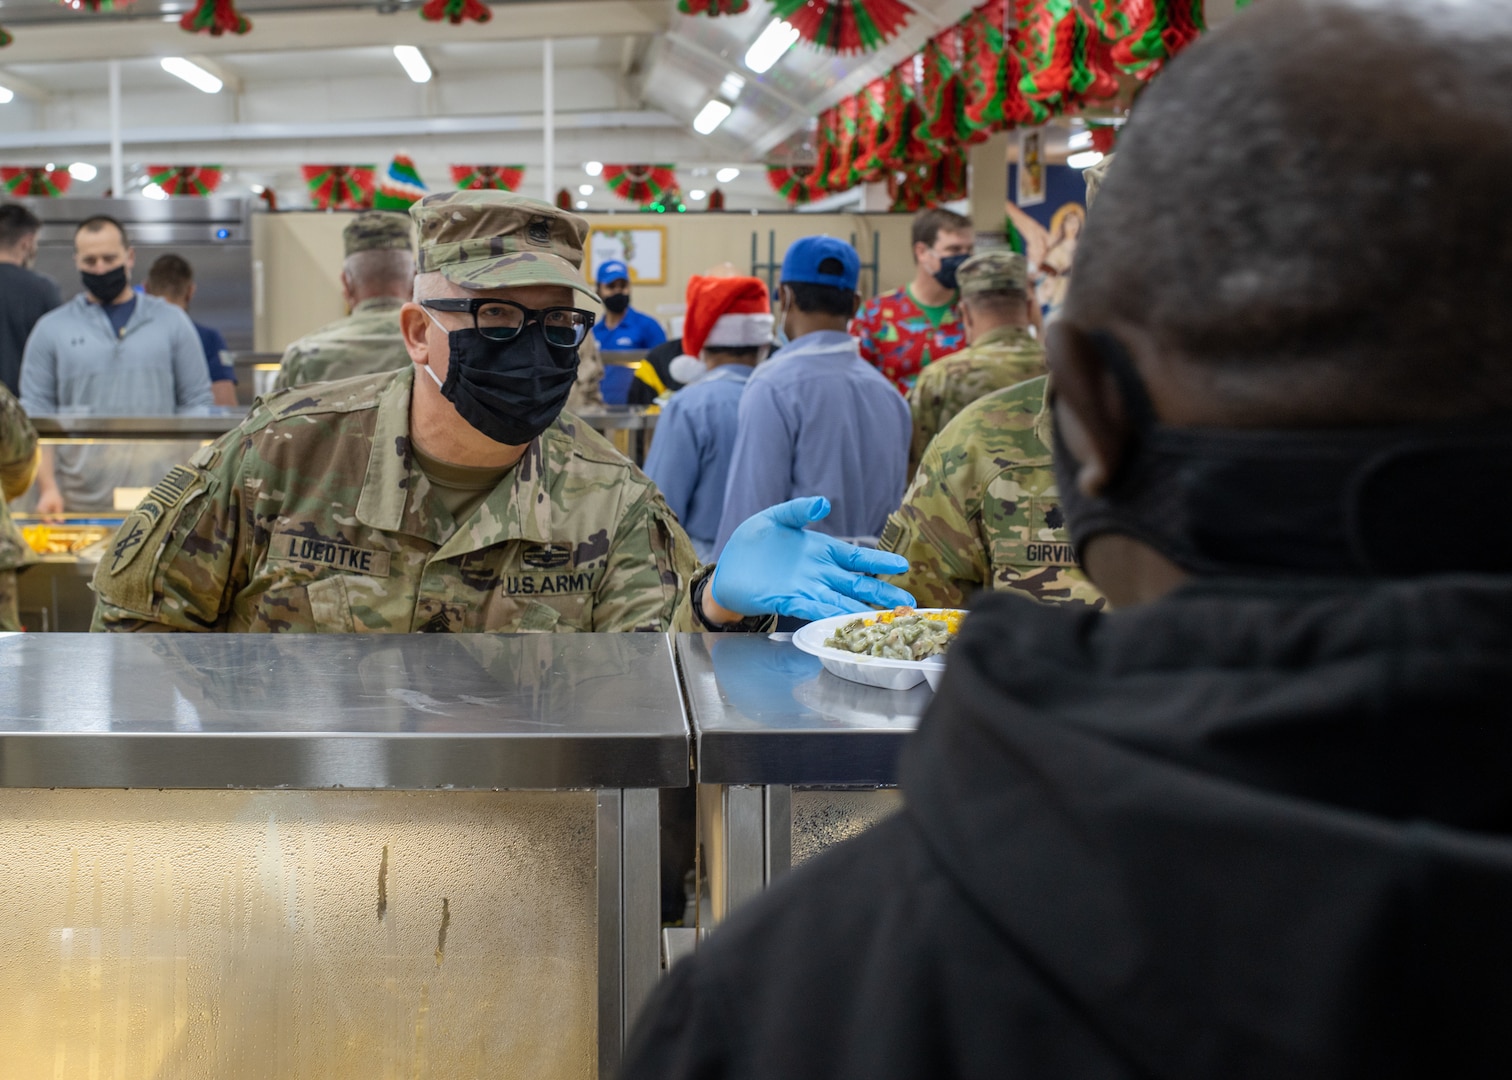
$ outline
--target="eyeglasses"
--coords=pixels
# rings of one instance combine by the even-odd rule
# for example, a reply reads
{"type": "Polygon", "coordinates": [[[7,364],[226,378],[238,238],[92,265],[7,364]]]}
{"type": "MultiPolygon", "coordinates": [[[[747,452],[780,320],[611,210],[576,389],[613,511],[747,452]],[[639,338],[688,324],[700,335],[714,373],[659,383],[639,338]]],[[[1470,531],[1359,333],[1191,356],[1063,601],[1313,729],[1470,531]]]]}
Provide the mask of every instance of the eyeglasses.
{"type": "Polygon", "coordinates": [[[532,309],[508,300],[485,298],[440,298],[420,301],[421,305],[432,310],[472,314],[475,329],[486,338],[498,341],[509,341],[517,337],[529,322],[537,322],[541,327],[547,343],[556,347],[572,348],[580,345],[595,322],[595,315],[589,311],[567,307],[532,309]]]}

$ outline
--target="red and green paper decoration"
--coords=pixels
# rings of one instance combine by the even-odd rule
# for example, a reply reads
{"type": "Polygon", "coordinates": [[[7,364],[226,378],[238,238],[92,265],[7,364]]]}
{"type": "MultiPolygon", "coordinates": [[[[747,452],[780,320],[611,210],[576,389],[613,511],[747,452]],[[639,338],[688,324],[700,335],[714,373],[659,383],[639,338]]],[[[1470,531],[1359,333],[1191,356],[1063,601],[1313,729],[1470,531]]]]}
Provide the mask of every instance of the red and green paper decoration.
{"type": "Polygon", "coordinates": [[[0,27],[0,48],[11,45],[14,41],[14,35],[2,27],[0,27]]]}
{"type": "Polygon", "coordinates": [[[411,157],[405,154],[398,154],[392,161],[379,181],[372,203],[374,209],[403,212],[426,195],[428,191],[411,157]]]}
{"type": "Polygon", "coordinates": [[[218,37],[228,33],[239,35],[247,34],[252,28],[252,22],[237,11],[234,0],[197,0],[195,8],[180,19],[180,28],[191,33],[206,33],[218,37]]]}
{"type": "Polygon", "coordinates": [[[712,212],[723,212],[726,207],[726,196],[722,190],[718,188],[714,188],[708,196],[707,211],[712,212]]]}
{"type": "Polygon", "coordinates": [[[1029,101],[1021,91],[1019,58],[1013,47],[1013,0],[990,0],[971,13],[961,25],[963,78],[961,108],[957,124],[974,132],[998,130],[1026,123],[1039,124],[1047,118],[1047,110],[1036,102],[1029,101]]]}
{"type": "Polygon", "coordinates": [[[767,178],[772,188],[792,205],[799,205],[811,201],[815,194],[812,185],[816,170],[810,166],[767,166],[767,178]]]}
{"type": "Polygon", "coordinates": [[[520,165],[499,166],[495,165],[451,165],[450,170],[453,181],[459,190],[495,190],[513,192],[517,190],[523,178],[526,166],[520,165]]]}
{"type": "Polygon", "coordinates": [[[427,0],[421,10],[422,19],[435,22],[446,21],[458,26],[465,21],[485,23],[491,20],[492,12],[488,4],[480,0],[427,0]]]}
{"type": "Polygon", "coordinates": [[[149,165],[147,169],[149,181],[157,185],[169,196],[204,197],[214,193],[222,181],[223,169],[219,165],[193,166],[149,165]]]}
{"type": "Polygon", "coordinates": [[[315,207],[324,210],[372,208],[377,180],[377,168],[370,165],[304,165],[302,172],[315,207]]]}
{"type": "Polygon", "coordinates": [[[123,9],[131,4],[134,0],[59,0],[60,5],[76,10],[86,10],[92,12],[109,11],[123,9]]]}
{"type": "Polygon", "coordinates": [[[966,155],[959,153],[950,153],[931,164],[915,164],[895,174],[889,181],[889,191],[893,199],[892,210],[896,212],[914,212],[933,205],[966,198],[968,193],[966,155]]]}
{"type": "Polygon", "coordinates": [[[14,196],[55,197],[67,193],[72,177],[66,169],[49,170],[43,167],[0,167],[0,182],[6,194],[14,196]]]}
{"type": "Polygon", "coordinates": [[[678,0],[678,10],[684,15],[704,15],[713,17],[744,13],[749,7],[749,0],[678,0]]]}
{"type": "Polygon", "coordinates": [[[852,53],[875,50],[892,38],[902,29],[911,13],[910,8],[899,0],[771,0],[775,14],[793,27],[803,39],[823,50],[840,53],[852,53]]]}
{"type": "Polygon", "coordinates": [[[643,207],[662,201],[677,188],[673,165],[616,165],[604,164],[602,180],[616,196],[643,207]]]}
{"type": "Polygon", "coordinates": [[[1153,76],[1165,62],[1194,41],[1205,29],[1204,0],[1091,0],[1090,6],[1101,35],[1111,44],[1111,59],[1120,70],[1146,80],[1153,76]]]}
{"type": "Polygon", "coordinates": [[[1020,8],[1015,41],[1024,69],[1019,86],[1026,98],[1063,111],[1080,103],[1105,100],[1116,95],[1119,85],[1113,72],[1109,48],[1098,31],[1083,14],[1078,0],[1015,0],[1020,8]]]}

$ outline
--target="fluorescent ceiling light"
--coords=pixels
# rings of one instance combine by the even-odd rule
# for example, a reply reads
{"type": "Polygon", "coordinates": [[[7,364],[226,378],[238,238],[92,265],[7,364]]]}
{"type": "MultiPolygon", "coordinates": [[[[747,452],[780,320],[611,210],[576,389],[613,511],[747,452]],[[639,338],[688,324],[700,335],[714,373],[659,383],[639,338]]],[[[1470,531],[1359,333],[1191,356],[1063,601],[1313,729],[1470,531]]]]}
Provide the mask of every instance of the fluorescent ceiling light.
{"type": "Polygon", "coordinates": [[[254,194],[259,196],[265,193],[266,189],[264,185],[253,183],[255,184],[250,185],[250,191],[254,194]]]}
{"type": "Polygon", "coordinates": [[[740,175],[740,169],[732,167],[726,167],[717,171],[716,178],[720,183],[730,183],[740,175]]]}
{"type": "Polygon", "coordinates": [[[11,102],[15,96],[14,92],[8,88],[0,85],[0,104],[6,104],[11,102]]]}
{"type": "Polygon", "coordinates": [[[603,170],[603,163],[596,161],[590,161],[584,164],[585,173],[591,177],[597,177],[601,175],[603,170]]]}
{"type": "Polygon", "coordinates": [[[94,180],[98,174],[98,170],[93,164],[82,162],[75,162],[68,167],[68,171],[73,179],[86,183],[94,180]]]}
{"type": "Polygon", "coordinates": [[[1098,164],[1103,160],[1104,154],[1095,150],[1068,155],[1067,164],[1071,167],[1077,169],[1085,169],[1098,164]]]}
{"type": "Polygon", "coordinates": [[[708,194],[703,190],[695,189],[688,192],[690,201],[701,201],[705,199],[708,194]]]}
{"type": "Polygon", "coordinates": [[[589,204],[586,200],[579,200],[576,204],[576,208],[580,210],[584,210],[588,208],[589,204]]]}
{"type": "Polygon", "coordinates": [[[1072,151],[1084,150],[1090,148],[1093,143],[1093,138],[1090,131],[1083,131],[1070,134],[1068,141],[1068,149],[1072,151]]]}
{"type": "Polygon", "coordinates": [[[163,70],[189,83],[197,89],[210,94],[217,93],[222,89],[223,81],[199,66],[182,57],[166,57],[161,60],[161,66],[163,70]]]}
{"type": "Polygon", "coordinates": [[[55,171],[57,167],[55,163],[49,161],[44,167],[47,172],[51,172],[55,171]]]}
{"type": "Polygon", "coordinates": [[[393,48],[395,57],[404,69],[409,78],[416,83],[427,83],[432,77],[432,70],[418,48],[410,45],[400,45],[393,48]]]}
{"type": "Polygon", "coordinates": [[[159,185],[155,183],[149,183],[143,188],[142,193],[145,197],[157,200],[164,200],[168,198],[167,192],[159,185]]]}
{"type": "Polygon", "coordinates": [[[587,184],[581,184],[578,189],[580,195],[587,196],[594,194],[594,189],[593,185],[587,184]]]}
{"type": "Polygon", "coordinates": [[[745,85],[745,79],[739,75],[733,72],[726,75],[721,84],[720,93],[725,99],[732,102],[736,100],[745,85]]]}
{"type": "Polygon", "coordinates": [[[799,38],[799,32],[783,20],[778,19],[772,21],[750,47],[744,57],[745,67],[757,74],[762,74],[769,70],[799,38]]]}
{"type": "Polygon", "coordinates": [[[693,124],[694,129],[698,134],[705,135],[711,134],[732,113],[731,105],[719,100],[715,99],[709,101],[694,119],[693,124]]]}

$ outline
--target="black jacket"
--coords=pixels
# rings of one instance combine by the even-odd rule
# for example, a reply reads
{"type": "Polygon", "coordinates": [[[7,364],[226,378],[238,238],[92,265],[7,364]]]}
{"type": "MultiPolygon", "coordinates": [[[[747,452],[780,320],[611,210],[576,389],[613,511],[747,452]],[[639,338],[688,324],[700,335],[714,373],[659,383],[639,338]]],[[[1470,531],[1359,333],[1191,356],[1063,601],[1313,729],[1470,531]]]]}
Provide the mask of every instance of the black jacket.
{"type": "Polygon", "coordinates": [[[1229,583],[1192,584],[1159,603],[1102,616],[994,595],[965,622],[942,689],[902,761],[906,811],[793,873],[727,923],[665,980],[636,1030],[623,1075],[630,1078],[850,1078],[937,1077],[1210,1080],[1512,1077],[1512,580],[1466,577],[1317,589],[1229,583]]]}

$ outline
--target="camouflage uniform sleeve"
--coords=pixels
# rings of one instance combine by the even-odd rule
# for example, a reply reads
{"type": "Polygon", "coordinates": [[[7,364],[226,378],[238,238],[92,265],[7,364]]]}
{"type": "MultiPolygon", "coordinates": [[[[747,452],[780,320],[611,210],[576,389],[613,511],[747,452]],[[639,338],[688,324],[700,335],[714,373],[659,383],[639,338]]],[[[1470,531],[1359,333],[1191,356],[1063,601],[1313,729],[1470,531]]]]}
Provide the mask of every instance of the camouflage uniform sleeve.
{"type": "Polygon", "coordinates": [[[118,632],[167,631],[199,631],[223,629],[233,596],[245,583],[240,566],[242,500],[239,480],[240,464],[251,439],[243,430],[236,430],[197,452],[187,465],[175,466],[124,521],[97,568],[93,582],[97,600],[91,630],[118,632]]]}
{"type": "Polygon", "coordinates": [[[930,369],[926,368],[910,389],[907,397],[913,424],[908,466],[910,479],[915,476],[930,442],[939,429],[940,395],[934,388],[936,380],[930,377],[930,369]]]}
{"type": "Polygon", "coordinates": [[[597,632],[638,631],[664,632],[670,629],[692,630],[688,591],[699,565],[688,537],[653,485],[647,484],[623,515],[609,552],[606,569],[596,590],[592,629],[597,632]]]}
{"type": "Polygon", "coordinates": [[[286,350],[280,362],[280,367],[274,383],[274,391],[280,391],[302,384],[302,363],[303,355],[297,342],[290,345],[286,350]]]}
{"type": "Polygon", "coordinates": [[[568,410],[575,411],[585,406],[603,405],[600,383],[604,375],[604,368],[595,341],[590,331],[579,350],[580,357],[577,378],[571,390],[567,406],[568,410]]]}
{"type": "Polygon", "coordinates": [[[953,474],[937,439],[929,444],[901,507],[889,519],[879,542],[880,549],[903,555],[911,564],[908,573],[886,579],[912,593],[922,607],[963,607],[972,593],[990,585],[990,570],[987,553],[964,494],[952,484],[953,474]]]}
{"type": "Polygon", "coordinates": [[[36,471],[39,458],[36,433],[19,402],[6,387],[0,384],[0,487],[6,500],[15,499],[30,487],[36,471]]]}

